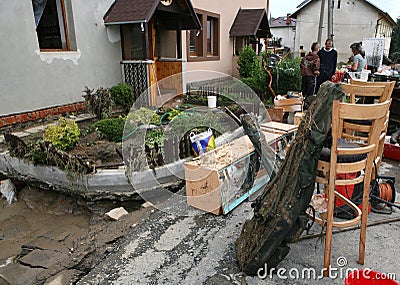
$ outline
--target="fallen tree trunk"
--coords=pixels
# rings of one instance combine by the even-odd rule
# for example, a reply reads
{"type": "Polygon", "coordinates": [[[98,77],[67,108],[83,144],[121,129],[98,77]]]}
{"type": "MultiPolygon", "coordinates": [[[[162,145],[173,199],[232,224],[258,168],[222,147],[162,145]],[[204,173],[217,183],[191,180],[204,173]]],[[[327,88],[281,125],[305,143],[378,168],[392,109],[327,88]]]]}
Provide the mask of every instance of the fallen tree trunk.
{"type": "MultiPolygon", "coordinates": [[[[342,98],[344,94],[340,85],[327,82],[322,85],[317,97],[306,113],[288,152],[275,177],[265,187],[260,196],[253,205],[254,209],[254,217],[244,224],[241,234],[236,242],[237,256],[241,269],[249,275],[255,275],[260,268],[275,268],[280,261],[286,256],[290,249],[286,243],[296,240],[305,228],[308,220],[305,213],[313,194],[318,161],[323,145],[331,126],[332,101],[342,98]]],[[[244,126],[250,120],[242,119],[244,126]]],[[[260,157],[266,154],[259,152],[260,157]]],[[[271,167],[269,162],[268,164],[263,167],[271,167]]],[[[268,160],[264,156],[263,163],[268,160]]],[[[251,125],[248,129],[252,129],[251,125]]]]}

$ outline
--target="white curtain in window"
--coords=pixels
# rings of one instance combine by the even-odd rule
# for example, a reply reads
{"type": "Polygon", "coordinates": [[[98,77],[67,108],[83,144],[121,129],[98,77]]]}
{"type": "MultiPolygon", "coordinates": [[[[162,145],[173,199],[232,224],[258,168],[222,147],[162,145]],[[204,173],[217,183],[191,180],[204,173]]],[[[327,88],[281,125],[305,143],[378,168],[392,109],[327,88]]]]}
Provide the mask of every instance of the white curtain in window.
{"type": "Polygon", "coordinates": [[[33,10],[35,19],[36,27],[37,27],[43,14],[43,12],[46,6],[47,0],[32,0],[33,10]]]}

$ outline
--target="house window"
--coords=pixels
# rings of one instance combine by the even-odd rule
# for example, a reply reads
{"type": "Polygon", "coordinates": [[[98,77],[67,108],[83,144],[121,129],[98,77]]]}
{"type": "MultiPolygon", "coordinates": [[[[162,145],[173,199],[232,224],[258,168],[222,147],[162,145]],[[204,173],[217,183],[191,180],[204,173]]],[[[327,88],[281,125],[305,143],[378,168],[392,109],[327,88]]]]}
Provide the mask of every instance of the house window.
{"type": "Polygon", "coordinates": [[[68,34],[68,30],[66,10],[64,0],[32,0],[35,18],[37,35],[40,49],[43,50],[70,50],[70,44],[68,34]]]}
{"type": "Polygon", "coordinates": [[[337,7],[337,9],[340,9],[341,4],[341,0],[338,0],[337,7]]]}
{"type": "Polygon", "coordinates": [[[207,56],[218,56],[218,19],[213,17],[207,17],[207,56]]]}
{"type": "Polygon", "coordinates": [[[188,61],[196,61],[215,60],[219,60],[220,31],[219,20],[219,15],[214,13],[209,12],[196,9],[196,12],[202,26],[202,30],[200,31],[193,30],[188,32],[188,61]]]}

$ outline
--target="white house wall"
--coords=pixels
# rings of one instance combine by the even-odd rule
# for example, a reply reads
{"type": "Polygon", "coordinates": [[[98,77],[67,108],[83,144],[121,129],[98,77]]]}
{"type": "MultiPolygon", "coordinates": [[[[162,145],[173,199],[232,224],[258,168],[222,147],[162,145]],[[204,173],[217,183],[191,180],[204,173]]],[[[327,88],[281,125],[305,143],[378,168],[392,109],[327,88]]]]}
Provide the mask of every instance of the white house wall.
{"type": "Polygon", "coordinates": [[[103,22],[103,16],[114,0],[84,0],[66,0],[65,2],[72,1],[71,5],[73,13],[75,37],[71,42],[73,46],[76,42],[77,51],[40,53],[35,27],[35,23],[31,0],[0,0],[0,21],[1,25],[0,34],[1,39],[0,46],[0,78],[1,94],[0,115],[16,113],[70,103],[83,100],[82,96],[84,87],[94,88],[111,86],[121,81],[121,70],[120,66],[121,54],[119,31],[114,28],[105,28],[103,22]]]}
{"type": "MultiPolygon", "coordinates": [[[[266,8],[266,0],[232,0],[228,1],[218,0],[192,0],[192,3],[195,8],[218,14],[220,15],[220,60],[214,61],[188,62],[186,66],[187,71],[204,70],[208,70],[215,71],[230,75],[232,74],[233,39],[229,37],[229,32],[238,11],[240,7],[244,9],[259,8],[266,8]]],[[[187,58],[186,35],[186,31],[183,34],[183,57],[187,58]]]]}
{"type": "MultiPolygon", "coordinates": [[[[338,52],[338,62],[347,62],[348,58],[351,54],[350,45],[355,42],[360,42],[365,38],[381,37],[380,35],[376,36],[376,32],[377,20],[382,17],[375,9],[361,0],[354,0],[350,1],[341,1],[341,6],[339,10],[335,4],[333,15],[334,21],[334,42],[335,48],[338,52]]],[[[313,41],[317,41],[318,35],[319,18],[321,1],[318,1],[313,1],[300,11],[297,17],[296,48],[297,53],[301,44],[308,51],[313,41]]],[[[322,46],[328,36],[327,32],[328,22],[327,13],[328,5],[325,5],[325,11],[322,35],[322,46]]],[[[386,20],[381,20],[387,24],[386,20]]],[[[388,41],[390,45],[390,38],[388,41]]]]}
{"type": "Polygon", "coordinates": [[[270,30],[271,28],[272,37],[278,38],[282,38],[281,45],[284,47],[288,47],[293,51],[294,51],[295,43],[295,35],[296,37],[295,31],[295,27],[276,27],[272,28],[271,26],[270,30]]]}

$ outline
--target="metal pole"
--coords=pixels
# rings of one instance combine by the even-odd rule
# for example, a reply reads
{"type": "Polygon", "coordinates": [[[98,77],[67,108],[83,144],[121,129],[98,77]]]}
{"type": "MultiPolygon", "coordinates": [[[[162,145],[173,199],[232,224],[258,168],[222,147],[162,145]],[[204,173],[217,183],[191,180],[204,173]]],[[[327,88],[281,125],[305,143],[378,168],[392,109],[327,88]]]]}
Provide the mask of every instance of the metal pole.
{"type": "Polygon", "coordinates": [[[327,0],[329,1],[328,16],[328,38],[333,38],[333,14],[334,4],[334,0],[327,0]]]}
{"type": "Polygon", "coordinates": [[[321,0],[321,5],[320,16],[319,25],[318,36],[318,40],[317,40],[321,45],[322,47],[322,36],[323,22],[324,16],[325,4],[325,0],[321,0]]]}

